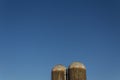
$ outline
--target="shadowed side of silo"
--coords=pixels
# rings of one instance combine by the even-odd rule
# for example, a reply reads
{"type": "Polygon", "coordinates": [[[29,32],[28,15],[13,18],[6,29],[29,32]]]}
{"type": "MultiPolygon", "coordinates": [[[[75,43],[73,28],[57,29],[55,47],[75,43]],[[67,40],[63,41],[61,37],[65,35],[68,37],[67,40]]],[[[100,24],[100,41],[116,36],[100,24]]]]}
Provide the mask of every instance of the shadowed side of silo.
{"type": "Polygon", "coordinates": [[[57,66],[53,67],[51,75],[52,79],[53,80],[66,80],[66,67],[62,65],[55,65],[57,66]]]}
{"type": "Polygon", "coordinates": [[[84,65],[82,63],[78,62],[74,62],[69,66],[68,71],[68,80],[86,80],[86,69],[84,65]]]}

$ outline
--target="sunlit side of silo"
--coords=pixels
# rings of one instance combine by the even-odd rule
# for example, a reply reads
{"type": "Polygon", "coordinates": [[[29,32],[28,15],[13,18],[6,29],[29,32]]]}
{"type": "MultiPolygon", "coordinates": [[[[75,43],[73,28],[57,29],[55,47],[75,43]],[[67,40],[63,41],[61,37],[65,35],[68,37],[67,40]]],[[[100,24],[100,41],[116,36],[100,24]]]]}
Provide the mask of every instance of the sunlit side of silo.
{"type": "Polygon", "coordinates": [[[66,67],[60,64],[55,66],[54,66],[52,70],[52,76],[51,74],[52,80],[66,80],[66,67]]]}
{"type": "Polygon", "coordinates": [[[78,62],[74,62],[69,66],[68,71],[68,80],[86,80],[86,70],[85,65],[81,64],[83,63],[78,62]]]}

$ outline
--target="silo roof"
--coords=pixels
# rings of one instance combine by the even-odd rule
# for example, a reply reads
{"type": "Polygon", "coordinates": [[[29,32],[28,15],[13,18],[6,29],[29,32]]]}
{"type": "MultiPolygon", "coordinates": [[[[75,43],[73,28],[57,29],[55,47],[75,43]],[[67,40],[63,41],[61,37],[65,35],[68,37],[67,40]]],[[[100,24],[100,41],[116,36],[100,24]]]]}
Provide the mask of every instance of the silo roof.
{"type": "Polygon", "coordinates": [[[66,69],[66,67],[61,64],[57,64],[59,65],[55,65],[52,70],[53,71],[65,71],[66,69]]]}
{"type": "Polygon", "coordinates": [[[85,65],[83,63],[79,62],[72,62],[74,63],[70,64],[69,68],[81,68],[86,69],[85,65]]]}

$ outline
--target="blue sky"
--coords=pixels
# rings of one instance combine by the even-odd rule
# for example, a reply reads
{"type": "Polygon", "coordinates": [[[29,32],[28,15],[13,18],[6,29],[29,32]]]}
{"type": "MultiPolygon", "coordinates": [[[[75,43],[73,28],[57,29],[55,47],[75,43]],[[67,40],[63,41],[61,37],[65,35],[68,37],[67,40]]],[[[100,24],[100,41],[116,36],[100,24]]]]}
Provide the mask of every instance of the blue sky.
{"type": "Polygon", "coordinates": [[[0,80],[51,80],[51,70],[54,65],[58,64],[62,64],[67,67],[71,62],[76,61],[80,61],[84,63],[87,68],[87,80],[120,80],[120,23],[120,1],[118,0],[89,0],[90,1],[84,0],[58,0],[60,1],[54,0],[0,0],[0,80]]]}

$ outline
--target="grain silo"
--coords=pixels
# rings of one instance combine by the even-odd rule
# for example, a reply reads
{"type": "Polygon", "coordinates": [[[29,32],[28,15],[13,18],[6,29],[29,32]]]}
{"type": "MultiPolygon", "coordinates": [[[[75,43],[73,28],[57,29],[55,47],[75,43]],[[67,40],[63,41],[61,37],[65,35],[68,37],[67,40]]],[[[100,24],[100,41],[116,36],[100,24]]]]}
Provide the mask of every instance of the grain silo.
{"type": "Polygon", "coordinates": [[[69,66],[68,71],[68,80],[86,80],[86,69],[84,65],[82,63],[78,62],[74,62],[69,66]]]}
{"type": "Polygon", "coordinates": [[[55,66],[54,66],[52,70],[52,77],[51,75],[52,79],[53,80],[66,80],[66,67],[60,64],[55,66]]]}

